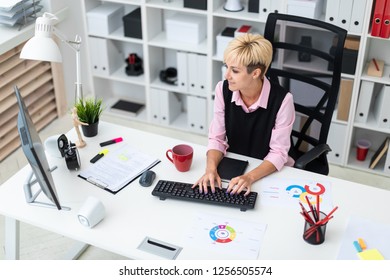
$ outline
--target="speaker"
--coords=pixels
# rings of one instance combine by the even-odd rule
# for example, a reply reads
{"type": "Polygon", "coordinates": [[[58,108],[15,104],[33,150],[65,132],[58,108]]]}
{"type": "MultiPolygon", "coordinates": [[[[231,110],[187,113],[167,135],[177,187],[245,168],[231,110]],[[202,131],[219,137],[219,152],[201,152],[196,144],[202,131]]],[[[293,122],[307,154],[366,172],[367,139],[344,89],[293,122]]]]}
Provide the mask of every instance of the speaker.
{"type": "Polygon", "coordinates": [[[100,200],[95,197],[89,196],[82,206],[78,213],[78,219],[81,224],[86,227],[91,228],[98,224],[104,218],[105,214],[105,208],[103,204],[100,200]]]}
{"type": "Polygon", "coordinates": [[[176,68],[170,67],[165,70],[161,70],[160,73],[160,79],[161,81],[171,85],[176,85],[177,83],[177,72],[176,68]]]}

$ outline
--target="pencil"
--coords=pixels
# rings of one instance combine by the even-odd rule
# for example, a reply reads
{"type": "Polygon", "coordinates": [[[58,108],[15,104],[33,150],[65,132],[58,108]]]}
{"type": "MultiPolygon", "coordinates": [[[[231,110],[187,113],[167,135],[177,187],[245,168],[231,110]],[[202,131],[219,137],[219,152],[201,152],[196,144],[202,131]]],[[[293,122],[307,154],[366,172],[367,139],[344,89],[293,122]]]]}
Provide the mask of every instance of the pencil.
{"type": "Polygon", "coordinates": [[[374,64],[377,71],[380,71],[379,67],[375,58],[372,59],[372,60],[374,64]]]}

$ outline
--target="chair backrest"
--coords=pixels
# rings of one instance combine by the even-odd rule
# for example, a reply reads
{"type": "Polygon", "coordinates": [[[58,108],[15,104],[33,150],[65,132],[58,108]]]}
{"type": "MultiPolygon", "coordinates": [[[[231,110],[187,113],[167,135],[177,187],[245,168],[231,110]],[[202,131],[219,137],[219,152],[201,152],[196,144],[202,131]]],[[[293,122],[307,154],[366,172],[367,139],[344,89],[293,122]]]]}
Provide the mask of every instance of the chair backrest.
{"type": "Polygon", "coordinates": [[[312,147],[326,143],[330,126],[338,95],[341,77],[342,62],[343,52],[347,31],[341,28],[322,21],[297,16],[275,13],[270,13],[267,19],[265,27],[264,37],[272,43],[274,52],[273,62],[266,74],[271,80],[276,80],[293,94],[296,113],[296,122],[293,127],[291,156],[296,158],[312,147]]]}

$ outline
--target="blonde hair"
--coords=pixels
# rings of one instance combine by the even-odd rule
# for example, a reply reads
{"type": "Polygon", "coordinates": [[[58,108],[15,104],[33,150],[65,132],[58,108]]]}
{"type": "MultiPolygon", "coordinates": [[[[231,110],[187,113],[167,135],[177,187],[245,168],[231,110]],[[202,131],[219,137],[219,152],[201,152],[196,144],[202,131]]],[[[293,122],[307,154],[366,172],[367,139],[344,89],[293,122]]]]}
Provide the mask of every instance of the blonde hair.
{"type": "Polygon", "coordinates": [[[246,33],[235,38],[230,42],[224,52],[224,60],[225,62],[230,59],[235,61],[241,65],[247,67],[247,72],[250,73],[255,69],[259,67],[262,71],[262,79],[272,61],[273,49],[271,43],[261,35],[257,34],[246,33]]]}

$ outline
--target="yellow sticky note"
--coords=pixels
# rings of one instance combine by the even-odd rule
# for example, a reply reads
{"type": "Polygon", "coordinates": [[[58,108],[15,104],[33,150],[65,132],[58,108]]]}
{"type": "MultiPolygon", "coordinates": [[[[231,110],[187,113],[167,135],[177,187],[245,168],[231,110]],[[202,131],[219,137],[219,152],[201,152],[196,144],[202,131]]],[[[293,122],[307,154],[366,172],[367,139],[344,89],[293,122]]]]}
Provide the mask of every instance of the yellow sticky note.
{"type": "Polygon", "coordinates": [[[384,258],[380,252],[376,249],[368,249],[358,253],[359,258],[362,260],[384,260],[384,258]]]}

